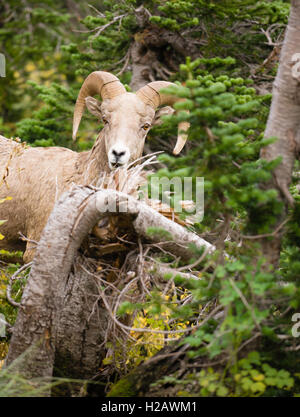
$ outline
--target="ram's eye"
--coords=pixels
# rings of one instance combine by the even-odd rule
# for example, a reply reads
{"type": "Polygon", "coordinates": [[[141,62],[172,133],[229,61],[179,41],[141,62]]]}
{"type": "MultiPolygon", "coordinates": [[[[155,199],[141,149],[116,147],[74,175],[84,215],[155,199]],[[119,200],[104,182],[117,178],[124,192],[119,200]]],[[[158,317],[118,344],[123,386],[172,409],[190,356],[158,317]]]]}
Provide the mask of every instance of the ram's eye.
{"type": "Polygon", "coordinates": [[[148,130],[150,126],[150,124],[149,123],[145,123],[142,127],[144,130],[148,130]]]}
{"type": "Polygon", "coordinates": [[[107,119],[103,117],[102,120],[105,125],[108,124],[108,120],[107,119]]]}

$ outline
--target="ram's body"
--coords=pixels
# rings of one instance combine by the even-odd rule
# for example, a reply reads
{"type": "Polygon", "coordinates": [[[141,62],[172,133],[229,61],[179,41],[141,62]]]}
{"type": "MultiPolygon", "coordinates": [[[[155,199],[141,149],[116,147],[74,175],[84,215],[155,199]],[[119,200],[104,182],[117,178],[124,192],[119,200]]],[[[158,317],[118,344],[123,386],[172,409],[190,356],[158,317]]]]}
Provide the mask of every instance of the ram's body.
{"type": "MultiPolygon", "coordinates": [[[[0,243],[0,248],[11,249],[19,249],[22,244],[20,237],[20,232],[31,240],[38,241],[44,227],[56,201],[63,192],[71,188],[73,184],[87,185],[96,184],[101,172],[108,172],[116,166],[125,165],[137,159],[142,155],[145,138],[150,127],[154,124],[157,114],[154,110],[160,105],[172,104],[175,100],[159,95],[159,89],[155,90],[156,86],[165,87],[167,83],[152,83],[140,90],[135,94],[127,92],[116,77],[104,72],[97,72],[91,74],[84,83],[79,94],[74,112],[73,135],[75,138],[85,104],[93,114],[99,118],[103,118],[106,123],[99,135],[93,147],[90,151],[78,153],[68,149],[59,147],[41,148],[34,148],[0,136],[0,198],[12,197],[0,204],[0,220],[7,220],[1,227],[1,232],[5,237],[0,243]],[[102,104],[88,95],[99,93],[103,99],[102,104]]],[[[34,252],[28,245],[24,257],[25,262],[31,260],[34,252]]],[[[183,146],[182,137],[178,136],[177,149],[183,146]]]]}
{"type": "Polygon", "coordinates": [[[97,175],[107,167],[103,160],[103,153],[97,151],[102,146],[100,137],[91,152],[77,153],[65,148],[56,147],[46,148],[32,148],[4,138],[0,136],[1,174],[0,199],[12,197],[0,204],[0,220],[7,220],[1,227],[1,232],[6,238],[0,242],[0,247],[12,250],[22,247],[19,232],[33,240],[38,240],[50,214],[57,198],[74,184],[93,184],[97,179],[97,175]],[[96,157],[102,154],[102,158],[96,157]]]}

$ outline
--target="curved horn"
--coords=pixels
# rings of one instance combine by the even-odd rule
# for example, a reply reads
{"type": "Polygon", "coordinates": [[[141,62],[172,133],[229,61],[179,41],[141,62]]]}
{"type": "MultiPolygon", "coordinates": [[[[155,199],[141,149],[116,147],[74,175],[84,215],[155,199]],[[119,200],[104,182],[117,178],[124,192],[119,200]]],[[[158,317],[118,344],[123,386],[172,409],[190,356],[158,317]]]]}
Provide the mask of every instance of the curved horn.
{"type": "Polygon", "coordinates": [[[79,126],[85,106],[85,98],[89,96],[94,96],[95,94],[99,94],[103,100],[113,98],[117,96],[126,92],[125,88],[116,76],[107,72],[101,71],[95,71],[90,74],[85,80],[79,92],[75,107],[73,119],[73,140],[75,140],[79,126]]]}
{"type": "MultiPolygon", "coordinates": [[[[176,84],[170,82],[162,81],[154,81],[139,89],[136,94],[144,103],[151,106],[155,109],[160,106],[171,105],[171,106],[175,103],[182,100],[174,95],[162,93],[160,91],[161,89],[166,88],[171,85],[176,86],[176,84]]],[[[187,140],[187,133],[180,133],[180,131],[186,132],[191,124],[184,121],[179,123],[178,128],[178,135],[176,144],[172,153],[176,155],[180,153],[185,144],[187,140]]]]}

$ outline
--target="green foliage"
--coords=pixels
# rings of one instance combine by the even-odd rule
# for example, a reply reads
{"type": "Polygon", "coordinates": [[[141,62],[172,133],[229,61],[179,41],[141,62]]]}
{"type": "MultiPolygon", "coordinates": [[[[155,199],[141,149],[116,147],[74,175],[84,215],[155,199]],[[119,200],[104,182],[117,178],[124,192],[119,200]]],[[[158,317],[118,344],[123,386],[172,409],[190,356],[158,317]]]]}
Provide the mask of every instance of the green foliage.
{"type": "MultiPolygon", "coordinates": [[[[225,57],[230,55],[241,59],[241,50],[248,51],[243,58],[243,62],[251,63],[258,62],[266,51],[264,35],[260,29],[269,27],[272,24],[277,24],[275,30],[278,34],[281,28],[280,25],[286,24],[290,6],[289,2],[281,1],[265,1],[247,0],[242,2],[242,8],[240,0],[211,1],[200,0],[190,0],[188,1],[181,0],[167,1],[159,5],[155,14],[150,20],[157,25],[168,29],[172,31],[192,30],[192,37],[200,41],[201,54],[208,58],[217,57],[225,57]],[[245,25],[252,29],[245,31],[241,29],[245,25]],[[241,28],[236,32],[233,28],[241,28]]],[[[246,76],[247,66],[241,65],[235,71],[246,76]]]]}
{"type": "Polygon", "coordinates": [[[123,379],[116,383],[108,394],[107,396],[110,397],[131,397],[136,395],[136,389],[132,384],[129,379],[130,378],[123,378],[123,379]]]}
{"type": "Polygon", "coordinates": [[[221,397],[229,396],[234,397],[256,397],[265,394],[270,395],[281,392],[290,391],[294,385],[294,381],[289,372],[282,369],[278,370],[274,368],[265,362],[262,362],[260,354],[256,351],[252,351],[244,358],[238,361],[234,367],[229,367],[225,372],[215,371],[211,366],[206,369],[202,369],[199,373],[189,374],[184,381],[176,378],[176,376],[167,376],[156,382],[153,386],[161,387],[165,384],[170,384],[175,385],[178,390],[177,396],[187,396],[191,395],[191,387],[193,393],[197,392],[198,395],[208,397],[214,396],[221,397]]]}
{"type": "Polygon", "coordinates": [[[15,0],[0,6],[0,50],[6,57],[6,83],[1,78],[0,87],[0,109],[5,121],[11,123],[17,121],[29,109],[33,110],[33,104],[37,102],[33,100],[34,94],[30,88],[26,88],[25,81],[31,76],[34,71],[39,71],[50,72],[53,80],[61,80],[61,72],[62,68],[54,58],[57,47],[68,28],[69,16],[63,2],[56,2],[52,0],[45,0],[38,2],[34,0],[26,2],[26,7],[19,0],[15,0]]]}
{"type": "MultiPolygon", "coordinates": [[[[264,185],[270,180],[272,171],[280,160],[267,162],[259,158],[259,150],[276,138],[263,138],[266,118],[265,106],[270,97],[257,96],[248,79],[232,77],[226,74],[227,61],[218,60],[224,71],[223,75],[208,74],[209,61],[203,59],[181,65],[186,78],[186,85],[168,88],[166,92],[185,98],[187,102],[179,103],[177,116],[165,117],[165,123],[177,125],[178,121],[189,120],[191,124],[189,132],[189,150],[185,156],[175,157],[162,155],[159,159],[167,166],[155,175],[171,177],[191,175],[205,178],[205,213],[203,223],[194,224],[194,230],[221,237],[213,241],[223,249],[223,238],[230,236],[225,245],[228,256],[223,259],[220,251],[206,257],[196,268],[201,279],[186,279],[179,275],[175,277],[175,286],[186,288],[192,296],[190,302],[179,305],[155,292],[144,306],[138,305],[129,307],[151,311],[151,304],[155,309],[155,313],[161,314],[168,309],[173,323],[177,320],[192,324],[193,330],[189,336],[182,339],[182,345],[188,344],[190,348],[188,355],[191,361],[200,365],[205,360],[225,365],[225,369],[220,373],[219,369],[202,370],[197,374],[199,391],[193,386],[191,393],[199,395],[265,396],[270,392],[283,395],[297,384],[296,371],[300,367],[296,359],[287,360],[294,342],[291,336],[291,315],[300,307],[300,291],[297,282],[299,275],[298,248],[292,245],[298,240],[299,197],[296,198],[296,206],[289,224],[290,232],[287,236],[282,253],[280,270],[276,270],[262,257],[259,244],[252,234],[270,233],[276,217],[282,210],[275,190],[265,190],[264,185]],[[244,359],[247,346],[259,341],[261,348],[261,358],[256,352],[244,359]],[[205,314],[201,312],[204,306],[209,306],[205,314]],[[216,317],[218,311],[222,311],[221,319],[216,317]],[[279,346],[282,353],[279,358],[277,354],[279,346]]],[[[201,256],[202,251],[196,250],[192,263],[201,256]]],[[[178,384],[190,384],[188,376],[178,384]]],[[[168,376],[165,383],[169,383],[172,376],[168,376]]],[[[128,311],[128,304],[124,311],[128,311]]]]}
{"type": "Polygon", "coordinates": [[[33,117],[21,121],[17,123],[17,136],[21,137],[23,140],[36,146],[45,146],[62,145],[66,146],[71,144],[70,132],[71,130],[71,123],[74,105],[76,98],[75,94],[68,89],[56,83],[52,83],[51,87],[39,86],[34,82],[30,82],[30,85],[39,93],[39,97],[45,102],[45,105],[33,113],[33,117]],[[69,102],[65,103],[67,98],[69,102]]]}
{"type": "MultiPolygon", "coordinates": [[[[131,73],[122,69],[129,49],[135,37],[144,36],[139,26],[135,10],[141,3],[135,0],[96,2],[91,1],[89,7],[83,2],[76,2],[80,12],[69,7],[65,2],[48,0],[38,2],[31,0],[27,2],[28,6],[24,15],[19,2],[15,0],[6,8],[0,21],[0,52],[14,59],[7,59],[7,78],[10,83],[0,83],[0,107],[3,111],[3,130],[0,123],[0,130],[9,136],[15,134],[30,143],[34,143],[38,146],[60,145],[71,146],[71,133],[72,111],[76,95],[84,78],[92,71],[101,69],[117,73],[122,71],[121,80],[125,84],[130,82],[131,73]],[[79,25],[78,12],[82,18],[79,25]],[[14,14],[17,18],[12,20],[14,14]]],[[[286,24],[289,7],[288,2],[279,0],[275,2],[247,0],[240,8],[240,0],[212,1],[208,2],[195,0],[183,1],[179,0],[162,2],[158,0],[148,0],[143,3],[151,15],[150,22],[156,28],[165,28],[172,33],[189,33],[207,68],[207,73],[222,74],[225,63],[230,71],[230,78],[237,78],[241,76],[245,77],[249,76],[249,68],[254,65],[260,66],[271,51],[265,44],[265,36],[261,30],[276,22],[272,36],[277,37],[282,31],[281,25],[286,24]],[[249,30],[244,30],[244,25],[249,26],[249,30]],[[241,56],[241,50],[247,52],[241,56]],[[237,61],[239,65],[232,65],[237,61]]],[[[98,129],[97,124],[89,119],[89,124],[84,125],[79,135],[79,149],[86,149],[90,147],[98,129]]],[[[246,111],[249,106],[247,89],[241,88],[242,95],[237,112],[246,111]]],[[[175,60],[171,79],[177,80],[178,76],[174,70],[182,59],[177,57],[178,50],[172,55],[175,60]]],[[[155,148],[155,133],[161,135],[161,128],[154,129],[154,139],[153,143],[155,148]]],[[[218,102],[212,112],[217,111],[218,102]]],[[[230,103],[230,95],[225,102],[230,103]]]]}
{"type": "Polygon", "coordinates": [[[167,17],[158,17],[152,18],[155,22],[170,28],[177,22],[176,29],[185,28],[196,25],[204,19],[210,19],[213,15],[215,19],[222,19],[223,23],[225,19],[230,19],[230,22],[247,20],[255,15],[260,23],[271,23],[280,22],[287,23],[287,18],[289,11],[289,5],[281,1],[272,1],[274,2],[262,1],[258,2],[253,0],[249,0],[243,1],[243,7],[240,7],[241,3],[240,0],[226,0],[221,2],[213,1],[208,2],[204,0],[196,1],[191,0],[187,1],[181,0],[175,1],[167,1],[157,9],[167,17]],[[197,18],[194,17],[196,14],[197,18]]]}
{"type": "MultiPolygon", "coordinates": [[[[180,67],[188,79],[185,86],[172,87],[165,90],[188,100],[176,106],[179,112],[176,117],[165,117],[166,121],[175,125],[182,120],[190,120],[191,126],[189,133],[190,147],[189,153],[184,157],[178,158],[161,156],[160,160],[168,165],[168,169],[160,170],[157,176],[180,177],[191,175],[197,177],[204,177],[205,193],[205,206],[210,208],[205,213],[204,223],[198,226],[201,231],[206,227],[213,227],[217,218],[225,218],[231,216],[232,212],[238,210],[241,216],[250,218],[254,209],[257,220],[253,223],[244,221],[244,228],[255,228],[257,233],[264,233],[274,223],[275,217],[282,208],[277,202],[277,192],[273,190],[265,191],[258,186],[271,178],[271,173],[280,160],[268,162],[259,159],[259,152],[262,147],[276,139],[262,138],[266,119],[266,105],[271,97],[257,95],[255,89],[251,87],[252,81],[248,79],[234,78],[226,74],[215,76],[206,69],[212,66],[210,60],[199,59],[193,62],[188,61],[180,67]],[[266,209],[261,211],[259,219],[256,207],[263,205],[266,209]],[[189,115],[183,110],[189,110],[189,115]]],[[[223,60],[219,58],[219,64],[226,71],[229,59],[223,60]]]]}
{"type": "MultiPolygon", "coordinates": [[[[276,339],[276,329],[280,322],[277,317],[278,310],[274,309],[278,299],[284,299],[286,305],[293,306],[296,302],[298,306],[300,301],[299,292],[293,282],[283,287],[279,282],[280,276],[271,270],[267,273],[263,260],[258,258],[255,266],[251,261],[251,256],[241,255],[238,261],[228,261],[223,265],[217,265],[214,274],[204,273],[204,279],[193,283],[191,291],[195,305],[217,297],[220,305],[224,307],[225,313],[221,324],[212,319],[195,331],[192,335],[185,339],[195,349],[189,354],[193,357],[209,353],[211,359],[227,351],[231,360],[235,361],[242,345],[255,334],[257,338],[262,335],[268,339],[272,340],[276,339]]],[[[286,332],[291,331],[285,322],[286,332]]]]}

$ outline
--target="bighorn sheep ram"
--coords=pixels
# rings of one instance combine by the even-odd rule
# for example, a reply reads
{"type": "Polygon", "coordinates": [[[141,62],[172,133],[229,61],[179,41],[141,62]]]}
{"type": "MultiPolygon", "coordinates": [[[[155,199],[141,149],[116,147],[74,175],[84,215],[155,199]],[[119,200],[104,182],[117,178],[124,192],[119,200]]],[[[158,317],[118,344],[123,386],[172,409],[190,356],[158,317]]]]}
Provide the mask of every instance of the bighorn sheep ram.
{"type": "MultiPolygon", "coordinates": [[[[100,173],[104,171],[108,172],[117,166],[126,165],[142,155],[145,138],[151,126],[157,123],[163,111],[159,107],[172,105],[179,99],[173,96],[161,93],[160,90],[173,84],[165,81],[151,82],[134,93],[128,93],[117,77],[109,73],[101,71],[97,71],[90,74],[85,80],[80,90],[75,106],[73,122],[73,139],[75,139],[85,106],[90,112],[103,120],[104,126],[90,151],[78,153],[66,148],[59,147],[39,148],[27,147],[19,143],[0,136],[0,182],[0,198],[11,196],[11,200],[3,202],[0,206],[0,220],[7,220],[1,227],[1,232],[6,238],[0,242],[0,248],[13,249],[22,249],[23,244],[20,239],[20,232],[31,240],[38,241],[56,200],[60,195],[74,184],[87,185],[96,183],[100,173]],[[102,97],[102,103],[91,97],[97,94],[102,97]]],[[[179,132],[174,154],[179,153],[183,147],[186,140],[186,135],[179,132]]],[[[34,252],[27,246],[24,256],[24,261],[28,263],[32,259],[34,252]]],[[[189,123],[183,122],[178,125],[180,130],[187,130],[189,123]]],[[[169,110],[164,109],[164,114],[169,110]]]]}

